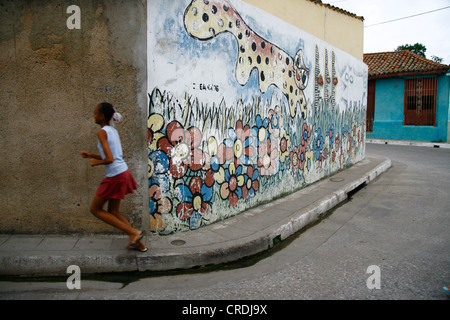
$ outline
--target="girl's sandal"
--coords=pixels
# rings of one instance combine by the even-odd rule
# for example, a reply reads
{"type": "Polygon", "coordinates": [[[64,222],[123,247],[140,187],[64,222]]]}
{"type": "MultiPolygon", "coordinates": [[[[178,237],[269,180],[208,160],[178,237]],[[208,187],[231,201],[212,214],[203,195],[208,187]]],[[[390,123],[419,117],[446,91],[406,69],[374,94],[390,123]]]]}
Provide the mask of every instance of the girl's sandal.
{"type": "Polygon", "coordinates": [[[136,247],[139,241],[142,240],[142,239],[144,236],[143,232],[141,230],[140,235],[137,240],[133,243],[129,243],[128,246],[129,247],[136,247]]]}
{"type": "Polygon", "coordinates": [[[135,250],[141,252],[147,252],[148,250],[148,248],[146,247],[143,249],[141,249],[136,247],[131,250],[135,250]]]}
{"type": "Polygon", "coordinates": [[[146,247],[142,249],[138,247],[136,243],[134,244],[129,244],[127,248],[127,251],[133,250],[137,251],[144,252],[148,251],[148,248],[146,247]]]}
{"type": "Polygon", "coordinates": [[[148,248],[142,249],[137,248],[138,242],[140,242],[144,236],[143,232],[141,231],[139,238],[133,243],[129,243],[127,247],[127,250],[137,250],[142,252],[146,252],[148,248]]]}

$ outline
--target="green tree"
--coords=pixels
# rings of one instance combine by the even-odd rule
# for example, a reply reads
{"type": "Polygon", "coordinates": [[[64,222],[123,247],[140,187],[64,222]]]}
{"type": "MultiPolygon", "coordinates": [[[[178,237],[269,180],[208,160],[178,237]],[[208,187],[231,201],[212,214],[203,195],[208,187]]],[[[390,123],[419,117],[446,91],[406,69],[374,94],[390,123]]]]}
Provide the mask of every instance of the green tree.
{"type": "Polygon", "coordinates": [[[426,54],[425,53],[427,49],[423,44],[417,43],[413,45],[411,45],[407,44],[398,46],[396,50],[396,51],[407,50],[408,50],[425,58],[426,58],[426,54]]]}
{"type": "Polygon", "coordinates": [[[431,55],[431,60],[437,63],[442,63],[443,59],[444,58],[438,57],[433,55],[432,57],[431,55]]]}

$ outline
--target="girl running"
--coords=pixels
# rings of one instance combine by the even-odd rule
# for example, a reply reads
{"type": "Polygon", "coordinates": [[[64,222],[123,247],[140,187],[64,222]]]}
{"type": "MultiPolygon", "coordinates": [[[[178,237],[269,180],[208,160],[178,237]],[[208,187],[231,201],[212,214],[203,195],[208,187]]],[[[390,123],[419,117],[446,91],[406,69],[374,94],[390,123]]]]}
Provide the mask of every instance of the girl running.
{"type": "Polygon", "coordinates": [[[115,111],[114,107],[109,103],[104,102],[96,106],[94,114],[95,123],[101,127],[97,134],[98,138],[98,147],[100,155],[94,154],[84,151],[79,152],[83,158],[90,159],[90,166],[105,165],[107,178],[103,179],[97,191],[91,206],[91,211],[96,217],[117,228],[123,231],[129,235],[129,241],[128,250],[137,250],[143,252],[148,250],[141,240],[143,236],[143,232],[133,228],[127,219],[119,213],[120,202],[127,194],[132,193],[137,189],[137,185],[126,163],[123,159],[122,147],[118,131],[110,125],[110,121],[121,121],[121,115],[115,111]],[[106,212],[103,207],[108,201],[108,207],[106,212]]]}

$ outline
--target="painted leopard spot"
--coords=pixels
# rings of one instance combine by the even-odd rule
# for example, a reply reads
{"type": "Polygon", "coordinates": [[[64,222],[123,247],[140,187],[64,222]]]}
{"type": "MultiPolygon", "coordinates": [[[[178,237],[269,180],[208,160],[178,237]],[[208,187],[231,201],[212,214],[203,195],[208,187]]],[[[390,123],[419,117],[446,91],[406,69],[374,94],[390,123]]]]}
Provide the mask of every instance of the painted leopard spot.
{"type": "Polygon", "coordinates": [[[298,107],[303,118],[306,118],[306,101],[303,92],[308,83],[309,71],[304,64],[302,50],[299,50],[294,58],[277,46],[254,32],[226,0],[193,0],[187,8],[184,15],[184,22],[185,28],[190,35],[196,39],[206,41],[211,39],[224,32],[229,32],[233,34],[238,44],[238,55],[236,65],[236,81],[244,87],[248,82],[253,68],[258,70],[259,88],[263,94],[268,90],[269,86],[274,85],[281,89],[288,102],[291,117],[296,117],[298,107]]]}

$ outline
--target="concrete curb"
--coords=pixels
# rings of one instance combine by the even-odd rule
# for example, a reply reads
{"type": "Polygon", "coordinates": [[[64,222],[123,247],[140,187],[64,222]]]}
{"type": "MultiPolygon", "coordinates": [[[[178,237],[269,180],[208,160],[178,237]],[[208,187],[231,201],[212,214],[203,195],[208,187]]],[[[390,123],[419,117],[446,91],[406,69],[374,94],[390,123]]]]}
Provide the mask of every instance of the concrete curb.
{"type": "MultiPolygon", "coordinates": [[[[169,261],[172,269],[183,269],[215,264],[225,263],[245,258],[262,252],[273,247],[274,239],[284,240],[291,236],[303,228],[317,221],[321,215],[325,213],[347,199],[348,194],[360,186],[369,183],[391,167],[391,159],[385,159],[382,163],[377,166],[357,179],[350,182],[330,194],[325,196],[281,221],[277,224],[240,240],[239,242],[232,240],[222,243],[222,247],[205,247],[197,252],[189,254],[172,255],[155,257],[145,256],[141,256],[137,257],[139,270],[144,271],[162,271],[159,266],[166,268],[169,261]]],[[[307,187],[285,198],[292,199],[308,192],[311,187],[307,187]]],[[[313,185],[315,189],[320,189],[328,182],[328,178],[313,185]]],[[[275,201],[271,204],[275,210],[278,203],[285,200],[284,198],[275,201]]],[[[243,218],[238,215],[235,220],[243,218]]],[[[347,169],[350,170],[354,167],[347,169]]]]}
{"type": "MultiPolygon", "coordinates": [[[[386,158],[383,162],[359,178],[348,183],[343,187],[336,190],[295,213],[278,223],[256,233],[240,239],[240,241],[232,240],[222,243],[221,247],[210,246],[201,248],[196,252],[191,253],[177,254],[170,253],[156,257],[148,256],[137,256],[138,269],[141,271],[163,271],[168,269],[168,264],[170,264],[169,269],[183,269],[230,262],[245,258],[260,253],[273,247],[274,239],[284,240],[291,236],[305,227],[317,221],[321,215],[325,213],[344,201],[348,198],[348,194],[360,186],[368,184],[391,167],[391,160],[386,158]]],[[[306,193],[310,187],[304,189],[286,197],[291,199],[306,193]]],[[[315,189],[321,188],[328,183],[326,179],[315,184],[315,189]]],[[[278,202],[285,201],[285,198],[274,201],[271,205],[275,210],[278,202]]],[[[232,219],[237,220],[244,217],[238,216],[232,219]]]]}
{"type": "Polygon", "coordinates": [[[150,250],[145,253],[124,251],[127,240],[126,236],[98,236],[89,238],[73,236],[55,236],[51,239],[56,245],[56,249],[48,246],[49,240],[47,236],[0,235],[0,275],[51,276],[67,276],[67,267],[71,265],[79,266],[83,274],[135,271],[169,271],[229,263],[261,253],[273,247],[275,240],[284,240],[295,233],[318,220],[320,216],[347,199],[349,193],[361,186],[367,185],[391,167],[391,160],[372,155],[343,171],[315,183],[283,198],[247,211],[221,222],[196,230],[168,236],[149,236],[145,238],[150,250]],[[181,239],[187,244],[183,246],[172,246],[173,241],[181,239]]]}
{"type": "Polygon", "coordinates": [[[448,143],[428,142],[418,141],[414,141],[383,139],[366,139],[366,143],[381,144],[397,145],[410,146],[426,147],[450,149],[450,144],[448,143]]]}

